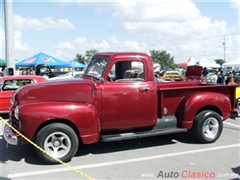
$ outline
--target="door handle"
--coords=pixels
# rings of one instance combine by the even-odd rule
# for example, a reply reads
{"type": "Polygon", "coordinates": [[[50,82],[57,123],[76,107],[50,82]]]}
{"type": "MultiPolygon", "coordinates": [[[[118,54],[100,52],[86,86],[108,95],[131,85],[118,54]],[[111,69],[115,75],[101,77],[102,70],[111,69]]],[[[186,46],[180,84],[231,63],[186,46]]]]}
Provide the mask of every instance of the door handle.
{"type": "Polygon", "coordinates": [[[150,89],[148,88],[140,88],[139,91],[142,92],[146,92],[150,89]]]}

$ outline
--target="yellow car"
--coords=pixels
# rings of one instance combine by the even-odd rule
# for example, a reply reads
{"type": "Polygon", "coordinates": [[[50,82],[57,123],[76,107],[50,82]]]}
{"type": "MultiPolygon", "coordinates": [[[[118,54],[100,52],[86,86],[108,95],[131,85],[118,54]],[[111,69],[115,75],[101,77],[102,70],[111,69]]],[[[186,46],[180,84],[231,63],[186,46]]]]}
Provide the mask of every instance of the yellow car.
{"type": "Polygon", "coordinates": [[[177,71],[166,71],[163,77],[164,80],[169,81],[169,80],[172,81],[182,81],[183,79],[182,75],[177,71]]]}
{"type": "Polygon", "coordinates": [[[236,97],[237,105],[238,117],[240,117],[240,87],[237,87],[236,92],[236,97]]]}

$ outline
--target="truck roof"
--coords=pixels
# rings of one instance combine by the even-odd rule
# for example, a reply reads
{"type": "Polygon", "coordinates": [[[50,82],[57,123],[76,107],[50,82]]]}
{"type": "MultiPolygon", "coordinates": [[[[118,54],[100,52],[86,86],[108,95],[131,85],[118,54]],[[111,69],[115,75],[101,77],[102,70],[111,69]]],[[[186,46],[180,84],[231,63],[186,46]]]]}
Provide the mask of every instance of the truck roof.
{"type": "Polygon", "coordinates": [[[129,57],[135,57],[137,56],[142,57],[146,57],[150,58],[150,56],[145,53],[139,52],[100,52],[98,53],[97,53],[93,56],[102,56],[107,57],[116,58],[120,57],[118,58],[129,57]]]}

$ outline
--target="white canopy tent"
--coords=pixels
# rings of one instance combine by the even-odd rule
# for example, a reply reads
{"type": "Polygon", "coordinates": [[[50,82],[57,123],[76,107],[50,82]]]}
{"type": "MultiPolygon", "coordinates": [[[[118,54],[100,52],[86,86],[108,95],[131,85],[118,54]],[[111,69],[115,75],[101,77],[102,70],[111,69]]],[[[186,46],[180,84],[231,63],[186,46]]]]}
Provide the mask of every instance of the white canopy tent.
{"type": "Polygon", "coordinates": [[[190,57],[187,61],[183,62],[177,64],[178,67],[184,67],[194,65],[198,64],[197,63],[196,59],[195,59],[192,57],[190,57]]]}
{"type": "Polygon", "coordinates": [[[204,57],[200,59],[199,64],[201,66],[208,68],[220,68],[220,64],[214,63],[210,61],[204,57]]]}
{"type": "Polygon", "coordinates": [[[236,60],[228,62],[223,64],[223,67],[240,67],[240,57],[236,59],[236,60]]]}
{"type": "Polygon", "coordinates": [[[188,66],[196,65],[197,64],[197,60],[192,57],[189,59],[188,66]]]}

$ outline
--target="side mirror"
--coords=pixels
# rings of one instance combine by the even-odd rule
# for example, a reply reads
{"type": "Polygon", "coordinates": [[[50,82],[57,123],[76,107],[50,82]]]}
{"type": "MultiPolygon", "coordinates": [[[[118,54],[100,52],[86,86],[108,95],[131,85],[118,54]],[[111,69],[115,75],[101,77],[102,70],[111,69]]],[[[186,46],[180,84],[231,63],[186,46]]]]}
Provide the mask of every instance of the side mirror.
{"type": "Polygon", "coordinates": [[[103,85],[104,79],[102,76],[99,80],[101,85],[102,83],[103,85]]]}

